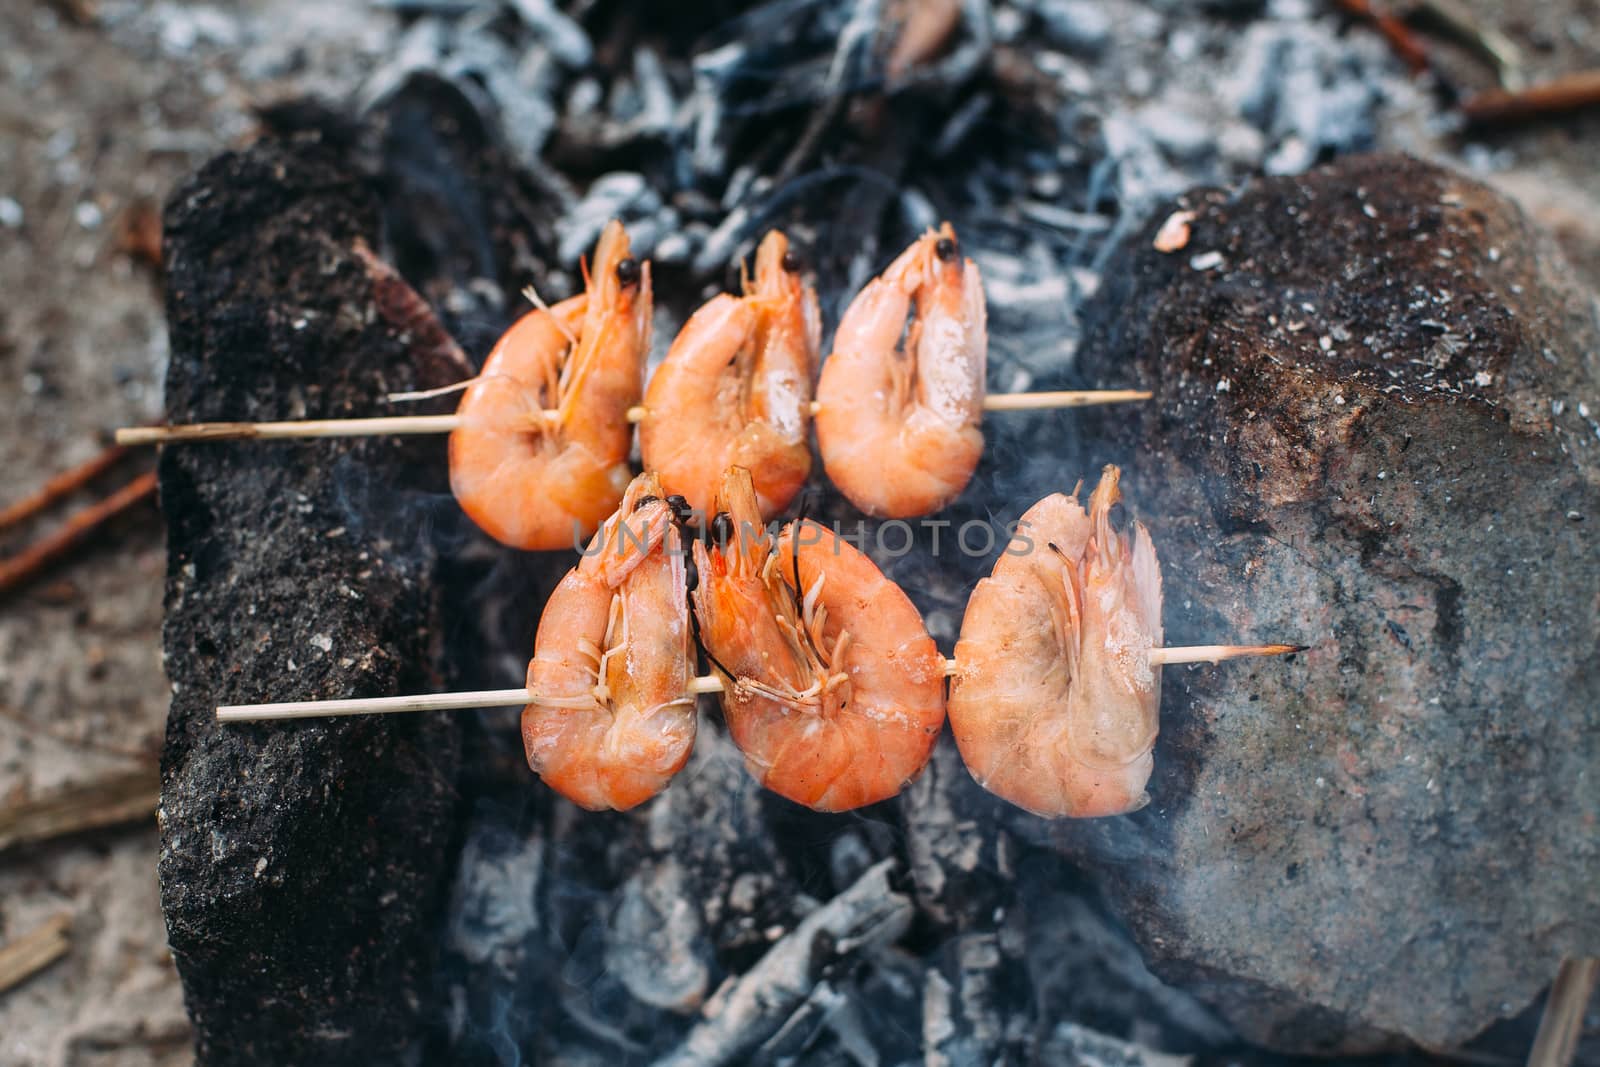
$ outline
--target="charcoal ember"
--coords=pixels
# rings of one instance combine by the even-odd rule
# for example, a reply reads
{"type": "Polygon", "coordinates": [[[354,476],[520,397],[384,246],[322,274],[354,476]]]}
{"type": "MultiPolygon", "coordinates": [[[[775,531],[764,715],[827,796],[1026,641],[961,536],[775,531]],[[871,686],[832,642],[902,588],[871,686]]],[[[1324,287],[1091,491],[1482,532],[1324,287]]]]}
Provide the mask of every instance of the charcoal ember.
{"type": "Polygon", "coordinates": [[[912,901],[894,888],[891,879],[896,861],[886,860],[870,868],[855,884],[811,911],[743,974],[729,979],[705,1005],[701,1018],[676,1049],[657,1061],[658,1067],[706,1067],[744,1060],[745,1054],[777,1034],[796,1011],[809,1012],[805,1004],[829,969],[888,946],[906,933],[913,915],[912,901]]]}
{"type": "Polygon", "coordinates": [[[1053,44],[1092,55],[1100,52],[1111,41],[1114,25],[1112,15],[1101,5],[1083,0],[1046,0],[1036,5],[1035,12],[1042,24],[1045,37],[1053,44]]]}
{"type": "Polygon", "coordinates": [[[995,826],[995,802],[971,778],[953,744],[938,744],[925,771],[908,787],[902,811],[910,876],[920,912],[942,926],[960,930],[992,928],[995,912],[1010,905],[1016,884],[1013,856],[1017,850],[1005,828],[995,826]]]}
{"type": "Polygon", "coordinates": [[[959,1067],[966,1064],[1007,1063],[1002,951],[996,933],[965,933],[946,945],[938,966],[929,969],[926,977],[922,1024],[923,1054],[928,1067],[959,1067]]]}
{"type": "Polygon", "coordinates": [[[643,866],[623,885],[607,935],[607,964],[638,1002],[680,1013],[693,1012],[705,1000],[710,980],[710,953],[699,906],[686,894],[687,880],[682,865],[670,856],[643,866]]]}
{"type": "Polygon", "coordinates": [[[1060,831],[1059,846],[1096,873],[1158,974],[1199,995],[1251,1040],[1284,1051],[1355,1052],[1409,1040],[1434,1049],[1455,1046],[1531,1002],[1564,956],[1600,952],[1600,782],[1592,772],[1600,753],[1600,555],[1594,542],[1600,507],[1600,347],[1593,296],[1575,289],[1558,251],[1512,204],[1473,181],[1404,156],[1366,156],[1229,192],[1197,190],[1158,215],[1112,262],[1087,320],[1081,367],[1099,385],[1139,385],[1156,390],[1150,406],[1099,420],[1103,458],[1125,464],[1127,497],[1154,533],[1165,568],[1167,641],[1293,640],[1314,646],[1296,659],[1166,670],[1151,806],[1130,818],[1073,825],[1060,831]],[[1177,208],[1195,211],[1189,240],[1169,253],[1153,248],[1160,224],[1177,208]]]}
{"type": "Polygon", "coordinates": [[[1062,1021],[1057,1023],[1041,1046],[1040,1062],[1073,1064],[1079,1067],[1186,1067],[1193,1062],[1193,1057],[1159,1052],[1131,1042],[1121,1040],[1069,1021],[1062,1021]]]}
{"type": "Polygon", "coordinates": [[[1003,952],[1024,962],[1032,999],[1051,1007],[1044,1019],[1071,1019],[1114,1037],[1130,1037],[1132,1027],[1139,1028],[1142,1044],[1168,1052],[1212,1052],[1240,1045],[1236,1034],[1193,996],[1161,982],[1150,971],[1128,933],[1091,899],[1082,874],[1070,869],[1060,856],[1042,848],[1027,849],[1017,867],[1018,904],[1007,912],[999,934],[1003,952]]]}
{"type": "Polygon", "coordinates": [[[744,768],[742,757],[719,722],[703,714],[691,759],[674,783],[647,808],[647,851],[661,861],[672,860],[681,868],[682,895],[693,902],[714,951],[726,965],[740,969],[768,946],[764,930],[794,920],[795,891],[789,866],[778,851],[764,811],[765,795],[744,768]]]}
{"type": "MultiPolygon", "coordinates": [[[[439,684],[431,665],[432,557],[423,544],[347,510],[345,495],[351,480],[383,485],[397,501],[445,492],[441,442],[357,439],[286,444],[220,444],[167,450],[159,465],[169,547],[164,646],[173,695],[162,765],[160,884],[168,930],[203,1064],[411,1062],[425,1023],[435,1012],[426,994],[433,929],[452,836],[460,728],[450,716],[418,715],[246,725],[217,723],[216,704],[426,691],[439,684]]],[[[387,390],[444,385],[417,373],[408,338],[383,315],[380,296],[394,296],[394,278],[374,275],[357,245],[377,245],[380,209],[369,185],[337,145],[304,131],[216,158],[174,193],[166,208],[166,268],[172,354],[167,383],[167,414],[172,422],[375,415],[387,390]]]]}

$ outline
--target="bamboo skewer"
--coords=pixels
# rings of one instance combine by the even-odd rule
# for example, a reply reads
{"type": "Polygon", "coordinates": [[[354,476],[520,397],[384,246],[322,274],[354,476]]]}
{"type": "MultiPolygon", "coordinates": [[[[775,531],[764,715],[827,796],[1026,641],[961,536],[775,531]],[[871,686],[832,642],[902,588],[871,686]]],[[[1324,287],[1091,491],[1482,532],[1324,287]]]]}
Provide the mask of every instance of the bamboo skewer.
{"type": "MultiPolygon", "coordinates": [[[[464,421],[459,414],[263,422],[209,422],[178,425],[122,428],[116,431],[116,443],[125,446],[159,444],[186,441],[198,441],[376,436],[394,434],[447,434],[461,427],[464,421]]],[[[983,403],[986,411],[1039,410],[1146,401],[1154,395],[1147,390],[1088,390],[1080,391],[1050,391],[988,395],[983,403]]],[[[627,422],[640,423],[649,416],[648,408],[635,405],[626,411],[627,422]]],[[[545,418],[554,421],[558,414],[553,410],[544,411],[545,418]]],[[[812,415],[820,409],[818,403],[812,402],[812,415]]]]}
{"type": "MultiPolygon", "coordinates": [[[[222,722],[259,721],[366,714],[385,714],[445,710],[458,710],[527,705],[534,698],[528,688],[450,693],[218,706],[215,717],[222,722]]],[[[1305,651],[1308,646],[1285,644],[1250,646],[1208,645],[1171,647],[1151,650],[1149,657],[1153,666],[1190,663],[1214,663],[1221,660],[1251,656],[1276,656],[1305,651]]],[[[724,691],[720,678],[709,675],[692,678],[688,690],[694,694],[710,694],[724,691]]],[[[945,674],[957,672],[956,660],[945,660],[945,674]]]]}

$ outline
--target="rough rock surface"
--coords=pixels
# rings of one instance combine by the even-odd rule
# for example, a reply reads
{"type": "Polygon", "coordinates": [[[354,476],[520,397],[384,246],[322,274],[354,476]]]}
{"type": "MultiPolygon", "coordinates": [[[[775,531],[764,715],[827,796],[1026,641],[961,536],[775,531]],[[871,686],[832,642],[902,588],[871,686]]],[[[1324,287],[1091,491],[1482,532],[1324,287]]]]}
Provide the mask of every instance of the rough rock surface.
{"type": "Polygon", "coordinates": [[[1197,191],[1173,207],[1196,212],[1186,246],[1166,254],[1153,247],[1164,211],[1109,269],[1080,357],[1097,385],[1142,384],[1157,391],[1151,406],[1100,421],[1103,457],[1125,463],[1127,497],[1155,534],[1166,572],[1168,641],[1294,640],[1314,647],[1294,660],[1167,670],[1151,807],[1133,817],[1057,829],[1062,847],[1097,871],[1157,972],[1199,994],[1250,1039],[1288,1051],[1359,1051],[1407,1038],[1431,1047],[1453,1046],[1528,1005],[1566,954],[1600,953],[1600,622],[1600,349],[1594,299],[1572,286],[1562,258],[1510,203],[1470,180],[1406,157],[1353,157],[1299,177],[1256,181],[1237,192],[1197,191]]]}
{"type": "MultiPolygon", "coordinates": [[[[350,496],[376,484],[397,501],[444,488],[441,441],[425,438],[204,445],[167,449],[161,463],[161,493],[170,533],[164,645],[173,693],[162,771],[160,882],[169,933],[204,1064],[406,1062],[434,1008],[426,999],[431,932],[447,874],[460,746],[456,720],[429,715],[245,725],[218,725],[211,714],[215,704],[424,690],[432,686],[430,554],[422,543],[398,544],[350,505],[350,496]]],[[[380,205],[338,148],[305,134],[220,156],[174,194],[165,213],[172,356],[166,396],[171,421],[349,416],[373,412],[385,391],[442,384],[418,370],[408,333],[383,313],[396,284],[355,249],[376,242],[380,205]]]]}

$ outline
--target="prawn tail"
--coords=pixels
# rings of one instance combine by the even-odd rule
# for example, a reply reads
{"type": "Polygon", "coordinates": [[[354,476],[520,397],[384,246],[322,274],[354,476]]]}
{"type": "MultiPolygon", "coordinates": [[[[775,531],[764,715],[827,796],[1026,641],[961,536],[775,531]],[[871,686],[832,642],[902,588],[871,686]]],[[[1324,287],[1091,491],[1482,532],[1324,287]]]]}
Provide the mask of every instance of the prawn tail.
{"type": "Polygon", "coordinates": [[[1143,628],[1151,641],[1151,647],[1159,647],[1164,640],[1161,618],[1161,607],[1163,598],[1162,577],[1160,567],[1149,532],[1142,523],[1134,523],[1131,575],[1135,603],[1143,628]]]}

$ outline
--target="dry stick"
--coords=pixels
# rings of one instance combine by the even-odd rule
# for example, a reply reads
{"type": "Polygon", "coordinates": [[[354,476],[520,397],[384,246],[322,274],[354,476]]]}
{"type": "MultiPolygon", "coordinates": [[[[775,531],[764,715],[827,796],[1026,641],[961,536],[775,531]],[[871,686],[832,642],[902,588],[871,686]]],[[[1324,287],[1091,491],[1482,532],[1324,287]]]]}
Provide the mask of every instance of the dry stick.
{"type": "Polygon", "coordinates": [[[1461,106],[1462,112],[1471,123],[1487,123],[1507,121],[1563,112],[1600,105],[1600,70],[1590,70],[1567,75],[1516,91],[1496,89],[1478,93],[1466,99],[1461,106]]]}
{"type": "MultiPolygon", "coordinates": [[[[186,441],[374,436],[393,434],[449,434],[464,424],[460,415],[433,415],[266,422],[215,422],[165,426],[123,428],[116,431],[116,441],[122,445],[147,445],[186,441]]],[[[1036,410],[1134,402],[1152,399],[1152,392],[1144,390],[1090,390],[997,394],[987,396],[983,407],[989,411],[1036,410]]],[[[626,411],[627,422],[639,423],[649,416],[648,408],[636,405],[626,411]]],[[[554,421],[557,412],[547,409],[545,417],[554,421]]],[[[820,405],[812,403],[813,415],[820,405]]]]}
{"type": "Polygon", "coordinates": [[[1369,0],[1337,0],[1337,5],[1350,15],[1370,21],[1394,51],[1407,65],[1414,75],[1420,73],[1428,68],[1430,64],[1428,52],[1419,39],[1400,18],[1388,12],[1375,9],[1369,0]]]}
{"type": "Polygon", "coordinates": [[[145,820],[153,821],[159,798],[159,776],[154,764],[142,769],[58,791],[40,798],[0,809],[0,855],[14,847],[52,840],[77,833],[145,820]]]}
{"type": "Polygon", "coordinates": [[[1568,958],[1563,960],[1550,989],[1534,1043],[1529,1054],[1528,1067],[1568,1067],[1573,1061],[1582,1031],[1586,1007],[1600,976],[1600,958],[1568,958]]]}
{"type": "Polygon", "coordinates": [[[93,458],[50,479],[36,491],[0,511],[0,529],[4,529],[44,510],[57,501],[80,488],[114,465],[128,453],[125,447],[115,446],[104,450],[93,458]]]}
{"type": "Polygon", "coordinates": [[[70,516],[61,528],[35,542],[16,555],[0,562],[0,595],[31,579],[51,563],[69,551],[107,521],[154,495],[157,485],[156,472],[149,472],[140,476],[110,496],[70,516]]]}
{"type": "MultiPolygon", "coordinates": [[[[363,714],[381,714],[443,710],[456,710],[527,705],[534,698],[529,688],[454,693],[269,703],[248,705],[222,705],[215,710],[218,721],[258,721],[363,714]]],[[[1306,650],[1308,646],[1284,644],[1254,646],[1213,645],[1172,647],[1151,650],[1149,658],[1152,665],[1213,662],[1239,657],[1284,655],[1306,650]]],[[[716,675],[692,678],[688,691],[695,694],[722,693],[724,686],[716,675]]],[[[945,660],[945,674],[954,674],[958,667],[954,660],[945,660]]]]}
{"type": "Polygon", "coordinates": [[[65,954],[71,945],[66,935],[70,927],[70,915],[60,913],[39,927],[0,949],[0,993],[7,991],[45,968],[65,954]]]}

